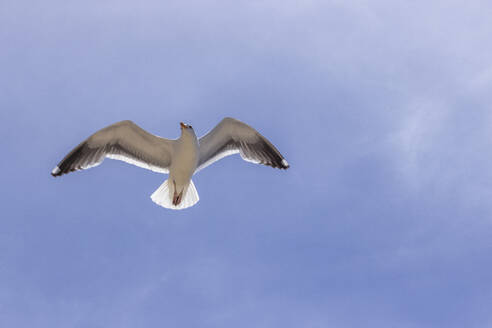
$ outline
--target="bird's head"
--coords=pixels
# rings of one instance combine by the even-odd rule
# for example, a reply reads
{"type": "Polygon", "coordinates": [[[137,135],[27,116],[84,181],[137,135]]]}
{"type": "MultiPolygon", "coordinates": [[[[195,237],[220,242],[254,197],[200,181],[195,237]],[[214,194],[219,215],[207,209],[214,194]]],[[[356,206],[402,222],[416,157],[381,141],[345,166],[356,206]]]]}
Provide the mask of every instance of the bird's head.
{"type": "Polygon", "coordinates": [[[182,130],[190,129],[193,130],[193,129],[191,125],[188,125],[182,122],[180,122],[180,126],[182,130]]]}
{"type": "Polygon", "coordinates": [[[191,125],[186,124],[182,122],[180,122],[181,132],[182,135],[188,135],[192,136],[196,138],[195,132],[194,131],[191,125]]]}

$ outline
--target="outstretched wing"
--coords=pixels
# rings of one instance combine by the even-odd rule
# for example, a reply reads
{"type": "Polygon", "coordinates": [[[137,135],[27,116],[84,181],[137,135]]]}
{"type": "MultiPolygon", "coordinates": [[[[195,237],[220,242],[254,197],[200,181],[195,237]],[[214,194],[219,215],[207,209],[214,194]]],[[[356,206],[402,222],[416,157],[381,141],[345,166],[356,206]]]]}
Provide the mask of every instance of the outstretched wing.
{"type": "Polygon", "coordinates": [[[199,139],[199,161],[196,172],[223,158],[232,154],[239,153],[244,160],[259,164],[262,164],[281,169],[285,169],[289,168],[289,164],[275,147],[269,141],[253,128],[246,124],[238,120],[231,118],[224,118],[217,126],[204,136],[199,139]]]}
{"type": "Polygon", "coordinates": [[[154,171],[164,173],[168,173],[168,169],[170,165],[175,140],[171,140],[159,137],[149,133],[141,128],[131,121],[126,120],[116,123],[100,130],[81,143],[74,149],[55,167],[51,173],[54,176],[59,176],[73,171],[85,169],[101,164],[105,157],[124,161],[131,164],[154,171]]]}

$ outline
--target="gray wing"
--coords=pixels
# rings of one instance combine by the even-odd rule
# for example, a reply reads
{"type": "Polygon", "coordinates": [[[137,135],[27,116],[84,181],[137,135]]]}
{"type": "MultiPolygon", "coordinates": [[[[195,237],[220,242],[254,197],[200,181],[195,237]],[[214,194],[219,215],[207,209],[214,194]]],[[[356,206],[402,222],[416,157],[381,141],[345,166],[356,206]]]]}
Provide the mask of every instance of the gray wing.
{"type": "Polygon", "coordinates": [[[171,162],[174,140],[162,138],[149,133],[130,121],[123,121],[111,125],[98,131],[80,144],[74,149],[55,167],[51,173],[54,176],[59,176],[73,171],[85,169],[101,164],[105,157],[124,161],[131,164],[154,171],[163,173],[167,173],[171,162]]]}
{"type": "Polygon", "coordinates": [[[281,169],[285,169],[289,168],[289,164],[275,147],[269,141],[253,128],[246,124],[238,120],[231,118],[224,118],[217,126],[204,136],[199,139],[199,161],[196,172],[227,156],[234,154],[239,153],[244,160],[259,164],[262,164],[281,169]]]}

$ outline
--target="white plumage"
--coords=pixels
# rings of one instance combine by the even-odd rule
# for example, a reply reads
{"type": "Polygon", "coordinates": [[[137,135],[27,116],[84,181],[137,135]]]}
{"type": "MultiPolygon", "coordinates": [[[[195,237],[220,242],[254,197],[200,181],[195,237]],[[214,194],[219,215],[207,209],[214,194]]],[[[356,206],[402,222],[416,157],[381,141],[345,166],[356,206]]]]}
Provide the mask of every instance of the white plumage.
{"type": "Polygon", "coordinates": [[[99,165],[106,158],[121,160],[134,165],[160,173],[169,173],[168,179],[152,194],[151,199],[158,205],[172,209],[183,209],[192,206],[198,202],[199,197],[191,178],[196,172],[225,157],[238,152],[244,160],[286,170],[290,166],[277,149],[264,137],[254,129],[248,125],[232,118],[225,118],[213,129],[204,136],[198,139],[191,125],[181,124],[181,134],[180,138],[173,140],[162,138],[149,133],[130,121],[119,122],[102,129],[95,133],[72,150],[50,173],[54,176],[59,176],[73,171],[90,168],[99,165]]]}

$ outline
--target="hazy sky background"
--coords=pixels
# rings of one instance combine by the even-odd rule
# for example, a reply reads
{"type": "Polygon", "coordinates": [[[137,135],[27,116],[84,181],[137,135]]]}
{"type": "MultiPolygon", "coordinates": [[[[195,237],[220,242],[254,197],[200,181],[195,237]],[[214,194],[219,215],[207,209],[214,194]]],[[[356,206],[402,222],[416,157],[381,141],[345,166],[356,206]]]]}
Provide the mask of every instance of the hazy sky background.
{"type": "Polygon", "coordinates": [[[492,5],[490,1],[95,1],[31,1],[0,0],[0,141],[2,150],[0,192],[2,210],[0,232],[0,327],[129,327],[492,327],[492,130],[492,5]],[[222,160],[193,177],[201,199],[197,205],[186,211],[169,211],[154,204],[149,197],[167,177],[110,159],[97,168],[54,179],[48,174],[67,152],[96,130],[119,120],[130,119],[152,133],[171,138],[179,137],[179,121],[191,123],[199,135],[204,134],[225,116],[233,116],[257,128],[277,146],[292,166],[287,172],[243,162],[238,156],[222,160]]]}

